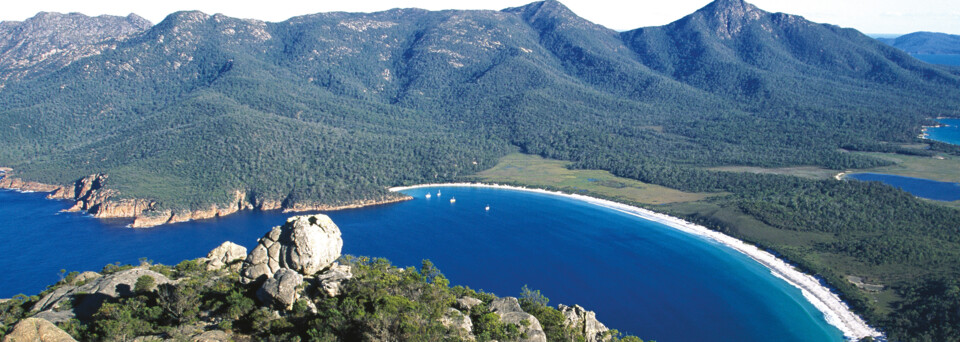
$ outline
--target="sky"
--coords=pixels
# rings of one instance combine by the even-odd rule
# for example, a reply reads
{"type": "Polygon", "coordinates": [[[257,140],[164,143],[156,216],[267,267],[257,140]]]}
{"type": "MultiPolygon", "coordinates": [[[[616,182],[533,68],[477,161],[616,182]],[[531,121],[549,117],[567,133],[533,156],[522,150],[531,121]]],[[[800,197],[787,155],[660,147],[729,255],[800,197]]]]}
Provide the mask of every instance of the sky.
{"type": "MultiPolygon", "coordinates": [[[[369,12],[401,7],[415,7],[433,10],[450,9],[499,9],[524,5],[534,0],[278,0],[262,1],[186,0],[30,0],[6,2],[0,14],[0,20],[24,20],[41,11],[56,12],[78,12],[89,15],[124,15],[135,13],[155,23],[161,21],[166,15],[179,10],[199,10],[209,14],[220,13],[233,17],[280,21],[299,15],[333,11],[369,12]]],[[[801,15],[812,21],[856,28],[862,32],[875,34],[886,33],[892,34],[928,31],[960,34],[960,6],[953,0],[753,0],[750,2],[767,11],[801,15]]],[[[688,14],[707,4],[711,0],[559,0],[583,18],[616,30],[627,30],[641,27],[667,24],[688,14]]]]}

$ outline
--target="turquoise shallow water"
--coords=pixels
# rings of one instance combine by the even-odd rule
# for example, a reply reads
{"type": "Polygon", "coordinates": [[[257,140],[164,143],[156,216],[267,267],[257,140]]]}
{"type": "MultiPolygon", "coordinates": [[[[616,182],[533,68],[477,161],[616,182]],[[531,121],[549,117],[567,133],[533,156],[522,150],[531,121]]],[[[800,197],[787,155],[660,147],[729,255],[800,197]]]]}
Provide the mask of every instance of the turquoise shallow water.
{"type": "Polygon", "coordinates": [[[929,139],[956,145],[960,145],[960,119],[939,119],[943,126],[935,128],[929,128],[926,130],[929,139]]]}
{"type": "MultiPolygon", "coordinates": [[[[658,224],[594,205],[557,196],[498,189],[450,188],[407,190],[416,200],[389,205],[328,213],[343,231],[344,253],[385,257],[400,265],[418,265],[421,259],[430,258],[454,283],[505,295],[517,295],[523,284],[542,291],[553,303],[579,304],[597,312],[598,318],[610,327],[660,341],[842,341],[841,332],[826,323],[820,312],[805,300],[798,289],[771,275],[768,270],[745,256],[720,245],[658,224]],[[424,199],[424,193],[442,191],[441,198],[424,199]],[[448,199],[454,195],[458,201],[452,205],[448,199]]],[[[68,203],[43,199],[43,195],[0,191],[0,230],[7,238],[0,241],[0,273],[7,275],[0,283],[0,298],[21,292],[34,293],[55,280],[57,270],[97,270],[109,262],[135,263],[142,256],[164,264],[201,256],[223,241],[230,240],[249,247],[273,225],[281,224],[288,214],[246,212],[219,219],[185,223],[144,230],[123,229],[124,222],[105,222],[75,214],[55,214],[68,203]]]]}

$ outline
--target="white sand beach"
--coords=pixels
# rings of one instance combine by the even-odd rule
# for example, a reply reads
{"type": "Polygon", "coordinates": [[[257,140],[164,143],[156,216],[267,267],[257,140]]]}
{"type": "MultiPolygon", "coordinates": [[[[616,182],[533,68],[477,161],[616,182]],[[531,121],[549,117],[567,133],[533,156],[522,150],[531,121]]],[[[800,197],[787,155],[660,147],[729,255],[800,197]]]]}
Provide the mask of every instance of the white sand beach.
{"type": "Polygon", "coordinates": [[[815,277],[800,271],[788,263],[776,257],[771,253],[732,237],[680,219],[641,208],[594,197],[532,188],[493,184],[469,183],[445,183],[443,184],[426,184],[411,186],[389,188],[394,192],[417,188],[432,187],[485,187],[534,192],[572,198],[660,223],[687,233],[708,238],[746,255],[768,268],[773,275],[798,288],[809,302],[822,312],[827,322],[841,330],[847,339],[854,340],[869,336],[876,337],[883,336],[879,331],[871,327],[860,317],[851,311],[845,302],[815,277]]]}

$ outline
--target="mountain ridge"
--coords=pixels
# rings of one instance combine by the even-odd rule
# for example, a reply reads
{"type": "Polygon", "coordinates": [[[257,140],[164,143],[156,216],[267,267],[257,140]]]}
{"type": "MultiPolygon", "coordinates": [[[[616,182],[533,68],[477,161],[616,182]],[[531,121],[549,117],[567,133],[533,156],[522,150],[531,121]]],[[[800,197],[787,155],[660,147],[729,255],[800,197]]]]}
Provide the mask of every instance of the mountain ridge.
{"type": "MultiPolygon", "coordinates": [[[[721,206],[780,229],[839,234],[835,241],[790,254],[841,288],[841,273],[806,257],[830,252],[866,265],[887,241],[866,239],[854,230],[839,230],[832,222],[850,222],[851,213],[820,203],[826,199],[810,189],[821,189],[843,203],[874,203],[875,220],[893,222],[906,216],[894,204],[938,213],[921,221],[933,227],[947,227],[954,215],[889,188],[713,171],[718,166],[780,167],[813,166],[837,171],[889,165],[892,161],[859,152],[900,153],[928,157],[953,151],[937,144],[920,149],[919,131],[939,116],[960,116],[960,72],[924,63],[852,30],[763,10],[740,0],[718,0],[668,25],[616,32],[582,19],[559,2],[549,0],[497,11],[395,9],[376,13],[317,13],[272,23],[193,11],[176,12],[150,28],[129,23],[126,29],[102,34],[64,51],[59,63],[38,64],[22,69],[0,66],[0,75],[9,75],[0,91],[0,165],[11,167],[10,178],[70,187],[89,175],[109,175],[100,186],[111,195],[101,203],[154,203],[134,216],[172,220],[217,208],[333,207],[385,198],[392,186],[455,181],[495,165],[501,157],[517,151],[570,162],[571,167],[606,170],[616,175],[685,191],[731,194],[703,205],[721,206]],[[828,217],[799,228],[781,218],[828,217]]],[[[941,232],[912,226],[903,254],[920,261],[937,254],[924,239],[943,239],[941,232]]],[[[843,291],[862,313],[874,305],[854,288],[843,291]]],[[[128,19],[69,17],[75,26],[128,19]]],[[[21,37],[22,45],[45,43],[50,36],[39,33],[21,37]]],[[[21,50],[27,60],[51,50],[21,50]]],[[[0,36],[13,36],[9,25],[0,25],[0,36]]]]}
{"type": "Polygon", "coordinates": [[[944,33],[920,31],[900,36],[896,38],[878,38],[879,41],[912,54],[960,54],[960,35],[953,35],[944,33]]]}

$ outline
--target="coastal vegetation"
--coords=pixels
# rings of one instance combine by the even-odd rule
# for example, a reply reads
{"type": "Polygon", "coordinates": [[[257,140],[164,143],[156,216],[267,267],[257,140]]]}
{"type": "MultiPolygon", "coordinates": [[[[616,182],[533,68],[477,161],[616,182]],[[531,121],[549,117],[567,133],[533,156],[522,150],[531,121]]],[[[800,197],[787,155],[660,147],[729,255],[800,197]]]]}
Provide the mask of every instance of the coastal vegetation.
{"type": "Polygon", "coordinates": [[[259,240],[275,243],[291,260],[281,260],[275,273],[253,278],[247,278],[262,267],[260,252],[276,258],[278,252],[255,249],[248,255],[243,247],[226,241],[203,258],[183,261],[172,267],[143,260],[139,266],[108,264],[99,272],[71,272],[36,296],[21,295],[0,303],[0,339],[16,341],[33,340],[30,336],[66,335],[80,341],[183,340],[254,341],[512,341],[544,342],[549,341],[606,341],[643,342],[639,338],[608,329],[580,306],[549,306],[549,300],[539,292],[523,287],[520,298],[503,297],[452,284],[429,260],[423,260],[421,267],[398,268],[383,258],[340,256],[340,229],[325,215],[292,217],[282,226],[276,227],[259,240]]]}
{"type": "MultiPolygon", "coordinates": [[[[451,286],[442,273],[426,259],[420,268],[397,268],[385,259],[345,256],[341,261],[352,268],[353,278],[344,283],[338,296],[332,297],[319,294],[301,299],[290,310],[275,311],[257,300],[255,289],[240,285],[238,272],[227,269],[207,270],[204,260],[186,260],[174,266],[156,264],[128,265],[108,265],[101,273],[105,276],[126,270],[146,268],[168,276],[177,284],[156,286],[148,275],[138,278],[131,296],[107,300],[90,317],[62,322],[56,325],[78,341],[129,341],[138,336],[156,336],[160,338],[187,339],[212,331],[227,333],[237,341],[361,341],[372,340],[433,341],[456,341],[467,340],[457,327],[445,326],[442,320],[459,298],[475,298],[478,304],[463,313],[475,322],[472,329],[477,341],[516,341],[523,337],[517,325],[500,322],[500,315],[490,312],[489,304],[499,298],[495,295],[461,286],[451,286]]],[[[537,291],[524,290],[520,302],[522,307],[540,321],[549,341],[584,341],[583,331],[564,324],[565,316],[537,291]]],[[[75,272],[36,296],[18,296],[0,304],[0,339],[11,332],[18,322],[36,313],[29,309],[43,297],[62,287],[78,284],[75,272]]],[[[610,330],[611,341],[643,342],[634,336],[624,336],[610,330]]],[[[60,310],[71,309],[62,305],[60,310]]]]}
{"type": "MultiPolygon", "coordinates": [[[[63,54],[70,46],[33,50],[47,36],[24,34],[32,25],[4,26],[0,38],[12,51],[0,65],[23,65],[42,56],[51,62],[25,72],[8,66],[0,90],[0,166],[11,167],[10,177],[71,187],[85,176],[103,174],[110,205],[140,198],[151,204],[127,214],[154,216],[164,211],[187,212],[252,203],[273,203],[270,208],[347,204],[386,197],[391,186],[459,180],[495,166],[499,159],[516,151],[558,161],[542,161],[542,180],[495,169],[479,176],[580,191],[645,205],[668,203],[655,209],[683,217],[771,249],[831,283],[862,314],[900,341],[940,335],[957,340],[955,315],[932,321],[907,313],[942,310],[921,298],[942,289],[940,277],[958,277],[960,211],[923,201],[888,186],[716,169],[738,167],[786,170],[800,166],[824,170],[895,168],[896,158],[925,158],[939,153],[960,156],[957,146],[930,142],[929,149],[916,146],[921,127],[941,115],[960,115],[960,72],[927,64],[852,30],[812,23],[794,15],[765,12],[740,0],[719,0],[669,25],[617,33],[584,20],[554,0],[498,11],[450,11],[394,10],[377,13],[325,13],[271,23],[180,11],[151,27],[140,23],[95,43],[76,41],[75,49],[96,48],[97,54],[63,54]],[[845,279],[850,274],[887,286],[880,294],[860,289],[845,279]]],[[[154,329],[150,295],[145,297],[139,325],[154,329]]],[[[192,310],[170,309],[178,314],[161,319],[190,319],[192,310]]],[[[43,15],[27,23],[42,27],[57,15],[43,15]]],[[[72,15],[69,20],[94,22],[101,19],[72,15]]],[[[397,299],[390,308],[411,304],[397,299]]],[[[104,335],[106,326],[88,331],[104,335]]]]}

